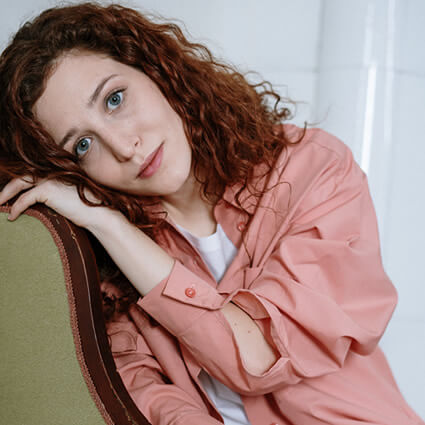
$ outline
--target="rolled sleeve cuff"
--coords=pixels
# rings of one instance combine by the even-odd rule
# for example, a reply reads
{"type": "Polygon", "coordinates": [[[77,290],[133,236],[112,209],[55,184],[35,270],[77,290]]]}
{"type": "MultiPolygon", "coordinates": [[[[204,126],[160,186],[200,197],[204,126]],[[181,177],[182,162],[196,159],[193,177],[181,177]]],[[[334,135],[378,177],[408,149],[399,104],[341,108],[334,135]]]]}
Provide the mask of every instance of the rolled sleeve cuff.
{"type": "Polygon", "coordinates": [[[180,262],[176,261],[169,276],[158,284],[146,295],[139,301],[139,305],[150,315],[176,336],[187,330],[197,320],[209,310],[218,310],[225,304],[225,297],[219,294],[215,288],[182,265],[180,262]]]}

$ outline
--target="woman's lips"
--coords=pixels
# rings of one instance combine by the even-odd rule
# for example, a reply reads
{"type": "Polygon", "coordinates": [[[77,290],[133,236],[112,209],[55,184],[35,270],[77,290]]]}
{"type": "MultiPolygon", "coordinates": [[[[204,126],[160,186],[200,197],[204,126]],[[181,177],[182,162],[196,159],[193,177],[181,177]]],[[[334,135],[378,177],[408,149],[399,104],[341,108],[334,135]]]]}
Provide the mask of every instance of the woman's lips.
{"type": "Polygon", "coordinates": [[[142,165],[140,169],[138,177],[141,178],[148,178],[152,176],[157,170],[160,166],[162,161],[163,153],[163,142],[157,149],[148,156],[142,165]]]}

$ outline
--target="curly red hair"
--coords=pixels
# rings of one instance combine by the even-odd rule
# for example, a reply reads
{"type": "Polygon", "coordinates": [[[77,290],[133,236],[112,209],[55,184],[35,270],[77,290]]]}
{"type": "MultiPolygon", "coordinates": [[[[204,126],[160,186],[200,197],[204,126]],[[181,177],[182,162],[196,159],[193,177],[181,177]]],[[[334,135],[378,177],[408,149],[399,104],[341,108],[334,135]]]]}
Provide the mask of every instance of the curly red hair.
{"type": "Polygon", "coordinates": [[[43,92],[47,78],[53,70],[57,59],[67,51],[78,49],[104,54],[122,63],[137,68],[153,80],[182,119],[187,137],[193,152],[195,176],[201,181],[204,196],[212,202],[220,198],[226,186],[238,183],[247,184],[255,165],[264,162],[271,164],[287,141],[282,128],[276,132],[276,125],[288,117],[289,109],[280,106],[280,98],[267,82],[251,86],[243,75],[227,65],[217,62],[206,47],[188,41],[178,26],[172,23],[153,23],[135,10],[116,5],[104,7],[96,4],[88,3],[78,5],[46,10],[31,22],[26,23],[17,33],[0,57],[0,172],[8,178],[30,174],[37,178],[51,176],[77,185],[84,199],[82,187],[87,186],[107,205],[122,211],[134,222],[140,225],[147,224],[139,201],[132,196],[117,193],[90,180],[79,166],[77,159],[56,146],[52,139],[35,119],[32,110],[35,103],[43,92]],[[269,107],[269,97],[275,99],[274,108],[269,107]]]}
{"type": "Polygon", "coordinates": [[[65,7],[53,8],[43,12],[32,21],[24,24],[1,55],[0,64],[0,184],[14,177],[32,175],[35,179],[47,177],[76,185],[84,202],[90,204],[83,194],[86,187],[105,205],[121,211],[132,222],[152,236],[150,229],[154,224],[144,211],[142,205],[149,201],[102,186],[91,180],[80,166],[75,156],[58,147],[33,115],[33,106],[41,95],[58,59],[65,53],[74,50],[82,50],[106,55],[121,63],[137,68],[155,82],[172,107],[182,119],[186,135],[192,150],[194,176],[201,182],[203,198],[213,203],[220,199],[226,187],[240,182],[242,188],[249,186],[255,165],[266,164],[270,167],[288,141],[280,123],[289,117],[290,112],[268,82],[250,84],[243,75],[230,66],[217,61],[206,47],[189,41],[178,26],[172,23],[158,23],[150,20],[135,10],[117,5],[101,6],[91,2],[65,7]]]}

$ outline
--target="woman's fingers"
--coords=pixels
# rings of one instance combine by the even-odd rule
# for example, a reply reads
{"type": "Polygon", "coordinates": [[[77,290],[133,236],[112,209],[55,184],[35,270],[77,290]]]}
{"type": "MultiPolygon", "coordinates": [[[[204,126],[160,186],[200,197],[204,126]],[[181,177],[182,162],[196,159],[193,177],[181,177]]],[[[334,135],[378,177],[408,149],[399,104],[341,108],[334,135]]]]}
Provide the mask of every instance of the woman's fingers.
{"type": "Polygon", "coordinates": [[[38,202],[46,203],[46,199],[43,199],[39,192],[38,187],[32,189],[19,196],[17,200],[14,203],[11,208],[10,214],[8,215],[8,219],[12,221],[16,219],[23,212],[32,205],[38,202]]]}
{"type": "Polygon", "coordinates": [[[34,180],[29,176],[23,176],[25,177],[13,179],[6,184],[3,189],[0,193],[0,205],[3,204],[11,199],[19,193],[34,186],[34,180]]]}
{"type": "MultiPolygon", "coordinates": [[[[82,227],[87,227],[93,223],[97,223],[101,209],[93,207],[87,205],[80,199],[77,188],[73,185],[68,185],[53,179],[44,179],[38,180],[35,185],[28,179],[13,179],[8,183],[0,194],[0,204],[9,200],[15,196],[19,195],[11,207],[9,216],[9,220],[14,220],[28,208],[36,203],[43,203],[76,224],[82,227]],[[20,193],[25,189],[25,193],[20,193]]],[[[99,202],[90,191],[85,191],[88,198],[94,202],[99,202]]]]}

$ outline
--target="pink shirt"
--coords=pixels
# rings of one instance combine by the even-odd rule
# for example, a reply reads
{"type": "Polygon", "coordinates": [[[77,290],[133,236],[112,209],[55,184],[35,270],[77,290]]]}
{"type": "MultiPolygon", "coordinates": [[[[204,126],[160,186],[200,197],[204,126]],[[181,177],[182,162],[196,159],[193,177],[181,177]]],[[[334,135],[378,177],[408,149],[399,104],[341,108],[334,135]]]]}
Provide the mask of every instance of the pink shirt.
{"type": "MultiPolygon", "coordinates": [[[[319,129],[310,129],[301,143],[290,146],[281,154],[273,171],[263,178],[257,178],[254,183],[270,189],[258,200],[244,190],[241,203],[253,215],[243,243],[240,237],[248,219],[233,198],[239,187],[229,187],[214,210],[215,217],[239,252],[218,285],[196,251],[170,222],[157,233],[156,241],[176,259],[172,273],[130,309],[131,320],[110,323],[108,329],[112,350],[118,370],[132,398],[153,425],[205,425],[222,423],[221,418],[199,383],[198,375],[202,369],[241,395],[251,425],[375,424],[384,425],[425,424],[402,399],[383,353],[377,345],[395,308],[397,296],[394,288],[382,267],[376,219],[365,175],[354,161],[350,150],[336,138],[319,129]],[[231,300],[254,319],[269,342],[279,354],[277,362],[262,375],[254,375],[246,370],[231,330],[220,309],[231,300]]],[[[287,133],[297,137],[300,130],[293,126],[285,126],[287,133]]]]}

